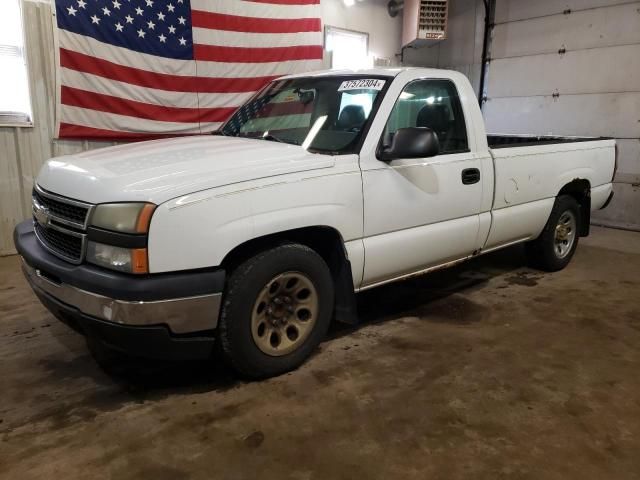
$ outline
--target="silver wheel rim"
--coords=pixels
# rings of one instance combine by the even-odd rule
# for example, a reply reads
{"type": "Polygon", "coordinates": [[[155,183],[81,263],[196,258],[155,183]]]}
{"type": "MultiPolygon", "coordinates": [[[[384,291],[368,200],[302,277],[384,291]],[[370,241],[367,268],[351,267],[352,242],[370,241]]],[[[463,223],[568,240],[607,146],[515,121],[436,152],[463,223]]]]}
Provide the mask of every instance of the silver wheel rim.
{"type": "Polygon", "coordinates": [[[576,218],[573,212],[568,210],[561,214],[555,229],[554,244],[554,252],[557,257],[561,259],[566,257],[570,252],[575,242],[577,223],[576,218]]]}
{"type": "Polygon", "coordinates": [[[257,347],[264,353],[270,356],[281,356],[293,352],[301,346],[311,333],[317,320],[318,312],[318,293],[312,281],[304,273],[291,271],[276,275],[265,285],[258,295],[253,307],[251,322],[252,337],[257,347]]]}

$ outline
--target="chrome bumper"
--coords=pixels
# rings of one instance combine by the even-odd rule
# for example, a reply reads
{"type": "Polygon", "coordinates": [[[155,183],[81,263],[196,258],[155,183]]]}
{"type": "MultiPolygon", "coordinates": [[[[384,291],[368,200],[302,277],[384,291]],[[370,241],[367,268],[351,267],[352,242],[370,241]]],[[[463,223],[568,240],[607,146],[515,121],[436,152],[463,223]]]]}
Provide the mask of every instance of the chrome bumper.
{"type": "Polygon", "coordinates": [[[31,267],[23,259],[22,266],[25,276],[34,290],[38,289],[61,302],[77,309],[83,314],[118,324],[132,326],[167,325],[172,333],[181,334],[210,330],[217,326],[222,294],[220,293],[155,301],[127,301],[110,298],[89,292],[64,283],[57,283],[42,275],[40,271],[31,267]]]}

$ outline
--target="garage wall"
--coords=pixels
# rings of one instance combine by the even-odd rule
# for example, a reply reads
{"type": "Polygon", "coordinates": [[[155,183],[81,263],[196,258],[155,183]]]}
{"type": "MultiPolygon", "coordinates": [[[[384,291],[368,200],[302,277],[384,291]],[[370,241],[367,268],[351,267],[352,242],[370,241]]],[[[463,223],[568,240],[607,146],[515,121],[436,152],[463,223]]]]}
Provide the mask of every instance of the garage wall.
{"type": "MultiPolygon", "coordinates": [[[[495,22],[489,53],[490,60],[485,89],[487,100],[483,107],[488,132],[520,133],[616,137],[619,148],[619,167],[614,186],[615,196],[608,209],[594,213],[594,223],[640,230],[640,1],[623,0],[496,0],[495,22]]],[[[449,0],[451,9],[448,39],[430,47],[407,51],[405,63],[458,70],[466,74],[478,91],[485,12],[481,0],[449,0]]]]}
{"type": "Polygon", "coordinates": [[[401,16],[392,19],[387,12],[387,6],[388,0],[367,0],[345,8],[343,0],[321,0],[322,18],[324,26],[331,26],[369,33],[369,53],[381,58],[389,59],[392,63],[396,62],[396,56],[399,52],[401,43],[402,21],[401,16]]]}
{"type": "Polygon", "coordinates": [[[106,143],[53,140],[55,100],[55,73],[53,51],[53,36],[51,6],[48,1],[35,1],[25,0],[23,4],[23,12],[34,127],[0,127],[0,255],[15,253],[13,246],[12,234],[15,224],[30,216],[30,195],[33,185],[33,180],[44,160],[53,156],[76,152],[110,144],[106,143]]]}
{"type": "Polygon", "coordinates": [[[404,65],[434,67],[455,70],[465,74],[470,80],[475,90],[478,90],[480,77],[482,53],[482,46],[484,31],[484,6],[482,0],[449,0],[449,15],[446,40],[436,42],[416,49],[408,48],[404,50],[404,65]]]}
{"type": "Polygon", "coordinates": [[[594,215],[594,222],[640,230],[640,2],[619,0],[537,0],[497,0],[495,21],[486,90],[488,99],[483,109],[489,130],[493,132],[607,136],[616,137],[619,149],[619,167],[614,186],[615,196],[610,206],[594,215]]]}
{"type": "MultiPolygon", "coordinates": [[[[12,234],[15,225],[30,216],[30,194],[33,187],[33,180],[45,160],[51,157],[109,145],[111,143],[61,140],[53,139],[55,104],[55,62],[53,54],[53,25],[49,0],[24,0],[23,7],[28,65],[34,124],[33,128],[0,127],[0,256],[14,253],[12,234]]],[[[371,0],[346,8],[341,0],[321,0],[323,22],[328,25],[370,33],[370,52],[380,57],[393,59],[400,47],[401,18],[391,19],[386,12],[386,0],[371,0]]]]}

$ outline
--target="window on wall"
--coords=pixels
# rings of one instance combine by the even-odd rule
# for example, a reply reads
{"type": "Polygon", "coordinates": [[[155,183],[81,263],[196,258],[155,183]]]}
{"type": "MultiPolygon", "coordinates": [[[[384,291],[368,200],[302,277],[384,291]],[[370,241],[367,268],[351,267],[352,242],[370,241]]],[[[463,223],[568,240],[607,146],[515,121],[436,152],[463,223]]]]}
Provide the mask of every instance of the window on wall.
{"type": "Polygon", "coordinates": [[[25,53],[23,26],[20,0],[0,0],[0,7],[0,125],[31,125],[32,121],[25,53]]]}
{"type": "Polygon", "coordinates": [[[372,58],[368,54],[368,34],[359,32],[341,29],[334,27],[327,26],[325,29],[325,49],[332,53],[332,61],[331,68],[336,69],[349,69],[368,68],[373,66],[372,58]]]}

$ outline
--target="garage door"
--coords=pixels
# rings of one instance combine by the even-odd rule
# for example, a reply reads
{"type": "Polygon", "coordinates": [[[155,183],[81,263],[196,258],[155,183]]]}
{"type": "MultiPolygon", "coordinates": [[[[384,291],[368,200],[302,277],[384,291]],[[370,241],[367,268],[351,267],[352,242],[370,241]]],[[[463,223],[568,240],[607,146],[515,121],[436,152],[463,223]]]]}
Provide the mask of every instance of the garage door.
{"type": "Polygon", "coordinates": [[[498,0],[491,49],[486,91],[488,99],[483,108],[489,132],[608,136],[617,138],[620,153],[614,200],[608,209],[594,214],[594,222],[640,230],[640,2],[593,0],[558,1],[554,0],[498,0]]]}

